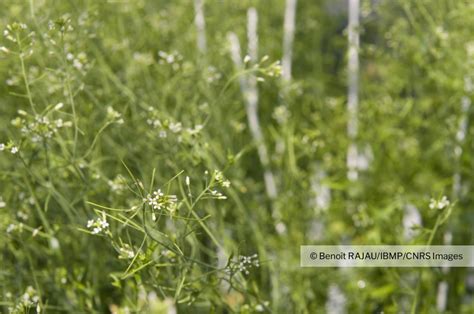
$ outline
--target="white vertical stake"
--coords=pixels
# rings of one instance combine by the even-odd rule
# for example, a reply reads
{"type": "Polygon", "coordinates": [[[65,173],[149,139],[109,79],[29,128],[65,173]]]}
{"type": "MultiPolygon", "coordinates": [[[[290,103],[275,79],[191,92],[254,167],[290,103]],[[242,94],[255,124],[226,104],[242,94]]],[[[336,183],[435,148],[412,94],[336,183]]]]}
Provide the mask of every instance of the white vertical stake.
{"type": "Polygon", "coordinates": [[[203,55],[205,55],[207,51],[207,44],[205,30],[205,20],[203,10],[203,1],[205,0],[194,0],[195,15],[195,19],[194,20],[197,31],[197,47],[199,52],[203,55]]]}
{"type": "MultiPolygon", "coordinates": [[[[247,118],[249,126],[253,139],[257,146],[257,150],[260,162],[264,171],[264,181],[267,196],[271,199],[275,199],[277,195],[277,190],[274,176],[270,168],[270,163],[267,148],[266,148],[258,117],[258,93],[256,77],[252,74],[247,76],[241,76],[239,80],[245,103],[247,118]]],[[[258,55],[257,19],[257,12],[254,8],[250,8],[248,12],[248,36],[249,54],[252,62],[256,62],[258,55]]],[[[231,56],[236,68],[240,71],[243,69],[240,44],[237,36],[232,32],[228,34],[228,39],[230,44],[231,56]]]]}
{"type": "MultiPolygon", "coordinates": [[[[468,114],[471,104],[471,100],[467,95],[473,92],[472,80],[468,77],[464,77],[464,90],[466,94],[461,100],[461,120],[456,135],[456,145],[454,151],[457,168],[454,173],[453,178],[453,189],[452,193],[454,201],[455,200],[459,199],[461,192],[461,175],[459,168],[460,159],[463,151],[462,146],[465,140],[468,127],[468,114]]],[[[438,284],[437,299],[437,310],[442,313],[446,310],[448,298],[449,286],[447,281],[443,280],[438,284]]],[[[452,232],[448,229],[444,235],[444,245],[451,245],[452,241],[452,232]]],[[[445,275],[449,273],[449,268],[443,266],[442,271],[445,275]]]]}
{"type": "Polygon", "coordinates": [[[283,47],[282,70],[282,78],[284,82],[288,82],[291,80],[292,64],[292,52],[294,39],[295,23],[295,16],[297,0],[286,0],[285,13],[284,18],[283,47]]]}
{"type": "Polygon", "coordinates": [[[359,48],[359,0],[349,0],[348,42],[348,99],[347,106],[348,116],[347,131],[350,142],[347,154],[347,163],[348,171],[347,175],[349,180],[354,181],[358,179],[358,150],[355,141],[358,131],[358,120],[357,116],[358,112],[359,66],[359,56],[358,52],[359,48]]]}
{"type": "MultiPolygon", "coordinates": [[[[274,176],[270,169],[270,164],[267,149],[264,143],[263,134],[262,134],[258,117],[258,98],[259,100],[257,85],[257,81],[255,75],[251,74],[248,77],[247,105],[246,108],[249,125],[254,138],[257,144],[257,148],[260,160],[264,170],[264,177],[266,192],[269,198],[272,199],[276,198],[277,194],[277,190],[274,176]]],[[[248,18],[247,32],[248,36],[248,50],[251,61],[253,63],[257,62],[258,56],[258,37],[257,32],[258,16],[255,8],[249,8],[247,16],[248,18]]]]}

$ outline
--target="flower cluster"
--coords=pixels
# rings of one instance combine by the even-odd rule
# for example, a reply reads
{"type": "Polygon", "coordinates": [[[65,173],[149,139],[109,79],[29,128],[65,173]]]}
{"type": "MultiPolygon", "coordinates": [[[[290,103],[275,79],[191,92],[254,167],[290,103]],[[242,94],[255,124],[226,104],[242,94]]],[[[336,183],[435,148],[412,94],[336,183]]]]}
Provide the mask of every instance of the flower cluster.
{"type": "Polygon", "coordinates": [[[133,55],[133,60],[137,63],[141,65],[148,66],[152,65],[154,63],[154,59],[152,54],[148,52],[143,53],[139,52],[134,52],[133,55]]]}
{"type": "Polygon", "coordinates": [[[281,61],[276,61],[267,67],[262,69],[262,72],[266,75],[272,77],[280,77],[282,73],[282,68],[280,62],[281,61]]]}
{"type": "Polygon", "coordinates": [[[226,179],[221,171],[217,170],[215,170],[214,173],[214,177],[216,181],[220,186],[225,188],[229,188],[231,184],[229,180],[226,179]]]}
{"type": "Polygon", "coordinates": [[[135,254],[135,253],[129,244],[124,244],[123,246],[119,248],[119,253],[120,253],[118,258],[121,259],[130,259],[134,258],[135,254]]]}
{"type": "Polygon", "coordinates": [[[246,275],[249,275],[252,268],[256,268],[260,267],[259,259],[258,258],[258,254],[254,254],[250,256],[245,256],[241,255],[238,257],[238,261],[234,261],[229,264],[228,267],[230,271],[235,272],[240,272],[246,275]]]}
{"type": "Polygon", "coordinates": [[[76,55],[72,54],[70,52],[66,54],[66,60],[71,63],[72,66],[77,70],[81,72],[86,72],[90,67],[87,57],[87,55],[83,52],[81,52],[76,55]]]}
{"type": "Polygon", "coordinates": [[[450,202],[445,195],[440,200],[436,200],[432,198],[430,201],[429,206],[430,209],[437,209],[441,210],[449,206],[450,204],[450,202]]]}
{"type": "Polygon", "coordinates": [[[180,68],[180,64],[179,62],[183,60],[183,59],[182,55],[175,51],[170,53],[165,52],[163,51],[159,51],[158,53],[159,59],[160,57],[159,64],[168,64],[172,66],[172,69],[176,71],[180,68]]]}
{"type": "Polygon", "coordinates": [[[210,190],[210,196],[213,198],[223,200],[227,199],[227,196],[226,196],[220,192],[219,192],[216,190],[210,190]]]}
{"type": "Polygon", "coordinates": [[[222,75],[216,68],[212,66],[208,66],[204,74],[208,83],[212,83],[221,79],[222,75]]]}
{"type": "MultiPolygon", "coordinates": [[[[16,307],[8,307],[9,313],[27,313],[29,309],[35,306],[36,308],[36,313],[41,313],[40,300],[40,299],[36,291],[32,286],[28,286],[24,293],[21,297],[19,301],[15,306],[16,307]]],[[[11,299],[11,293],[7,293],[6,297],[11,299]]]]}
{"type": "MultiPolygon", "coordinates": [[[[33,53],[33,46],[35,42],[35,32],[25,33],[28,31],[28,27],[26,24],[20,23],[15,22],[6,26],[6,28],[3,33],[4,37],[8,40],[12,42],[17,44],[19,49],[19,55],[21,59],[31,56],[33,53]]],[[[10,53],[11,51],[6,47],[2,46],[0,49],[3,53],[10,53]]]]}
{"type": "Polygon", "coordinates": [[[27,25],[23,23],[16,23],[16,22],[6,26],[6,28],[3,33],[3,34],[5,37],[7,39],[13,42],[16,42],[17,40],[15,33],[26,30],[28,29],[27,25]]]}
{"type": "Polygon", "coordinates": [[[23,226],[24,227],[23,223],[18,223],[20,224],[9,224],[7,228],[6,227],[6,232],[8,233],[12,233],[14,231],[18,231],[20,234],[23,230],[23,226]]]}
{"type": "Polygon", "coordinates": [[[290,113],[286,106],[282,105],[278,106],[274,109],[272,116],[279,124],[285,124],[288,120],[290,117],[290,113]]]}
{"type": "Polygon", "coordinates": [[[21,210],[20,209],[17,213],[17,217],[20,219],[25,221],[28,220],[29,217],[28,214],[21,210]]]}
{"type": "MultiPolygon", "coordinates": [[[[148,194],[144,201],[145,202],[152,207],[153,210],[165,210],[169,211],[172,215],[176,211],[177,205],[178,200],[176,195],[166,195],[159,189],[150,194],[148,194]]],[[[153,211],[152,217],[155,222],[156,218],[154,211],[153,211]]]]}
{"type": "MultiPolygon", "coordinates": [[[[218,170],[214,170],[213,177],[214,182],[219,186],[223,188],[229,188],[231,184],[230,181],[225,178],[222,172],[218,170]]],[[[205,194],[209,197],[213,199],[223,200],[227,199],[227,196],[215,189],[211,189],[216,185],[211,183],[211,184],[207,193],[205,194]]],[[[210,173],[206,170],[204,173],[206,176],[210,173]]]]}
{"type": "Polygon", "coordinates": [[[146,121],[148,125],[159,131],[159,138],[166,138],[170,134],[176,134],[178,137],[178,142],[180,142],[184,139],[197,134],[203,129],[203,125],[198,124],[193,128],[183,128],[182,122],[177,122],[170,119],[160,119],[158,111],[154,107],[149,107],[146,121]]]}
{"type": "MultiPolygon", "coordinates": [[[[68,121],[64,121],[61,119],[50,120],[47,116],[36,115],[33,117],[28,115],[25,111],[20,110],[17,112],[21,115],[16,118],[11,122],[14,126],[18,127],[25,136],[31,137],[32,142],[36,143],[46,139],[49,139],[53,137],[53,135],[57,133],[59,129],[72,126],[72,122],[68,121]]],[[[63,106],[62,102],[55,106],[55,110],[59,110],[63,106]]]]}
{"type": "Polygon", "coordinates": [[[92,219],[88,221],[86,227],[92,230],[91,233],[94,234],[99,234],[102,232],[107,233],[109,225],[109,224],[106,219],[105,214],[103,214],[101,219],[100,217],[95,220],[92,219]]]}
{"type": "Polygon", "coordinates": [[[10,153],[14,154],[18,153],[19,149],[17,146],[15,146],[13,142],[10,142],[6,144],[2,143],[0,143],[0,151],[9,150],[10,152],[10,153]]]}
{"type": "Polygon", "coordinates": [[[69,15],[70,14],[66,14],[61,17],[57,19],[54,21],[50,20],[48,23],[48,29],[51,31],[57,30],[62,33],[70,32],[74,31],[74,28],[71,23],[71,19],[69,15]]]}
{"type": "Polygon", "coordinates": [[[174,133],[178,133],[182,131],[182,123],[178,122],[171,121],[167,119],[163,121],[161,121],[158,117],[158,112],[153,107],[149,107],[148,110],[147,124],[153,127],[154,128],[160,129],[160,137],[164,138],[168,136],[168,131],[174,133]]]}
{"type": "MultiPolygon", "coordinates": [[[[281,63],[279,60],[265,66],[265,65],[269,59],[269,55],[265,55],[258,63],[254,63],[253,68],[258,69],[261,74],[271,77],[280,77],[282,73],[282,68],[281,63]]],[[[252,58],[248,55],[244,57],[244,64],[252,64],[251,59],[252,58]]],[[[264,79],[258,76],[257,80],[260,81],[264,81],[264,79]]]]}
{"type": "Polygon", "coordinates": [[[108,180],[107,182],[112,191],[118,194],[127,189],[127,186],[126,181],[124,177],[120,175],[118,175],[112,180],[108,180]]]}
{"type": "Polygon", "coordinates": [[[124,122],[124,121],[121,114],[119,112],[115,111],[113,107],[109,106],[107,108],[107,120],[112,121],[110,122],[115,122],[119,124],[123,124],[124,122]]]}

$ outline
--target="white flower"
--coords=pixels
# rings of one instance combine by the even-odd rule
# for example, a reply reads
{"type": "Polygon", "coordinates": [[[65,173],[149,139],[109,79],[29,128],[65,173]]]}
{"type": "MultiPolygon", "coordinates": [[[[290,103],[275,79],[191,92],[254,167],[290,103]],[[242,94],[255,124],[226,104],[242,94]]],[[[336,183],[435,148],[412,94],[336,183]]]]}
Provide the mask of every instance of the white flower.
{"type": "Polygon", "coordinates": [[[7,233],[10,233],[16,229],[16,225],[12,224],[8,225],[8,226],[6,230],[7,233]]]}
{"type": "Polygon", "coordinates": [[[169,55],[166,57],[166,61],[169,63],[172,63],[176,60],[175,59],[174,55],[169,55]]]}
{"type": "Polygon", "coordinates": [[[127,189],[126,181],[124,177],[120,175],[118,175],[112,180],[108,180],[108,184],[113,192],[115,192],[119,194],[123,191],[127,189]]]}
{"type": "Polygon", "coordinates": [[[73,68],[74,66],[77,70],[81,70],[83,68],[83,64],[77,59],[74,59],[73,64],[73,68]]]}
{"type": "Polygon", "coordinates": [[[5,148],[5,144],[4,143],[0,143],[0,151],[3,151],[5,148]]]}
{"type": "Polygon", "coordinates": [[[438,205],[438,209],[442,209],[449,206],[450,205],[450,201],[448,200],[446,196],[443,196],[441,200],[440,200],[438,205]]]}
{"type": "Polygon", "coordinates": [[[145,200],[152,208],[157,210],[161,209],[161,205],[162,206],[160,202],[163,195],[164,195],[161,191],[161,189],[157,189],[159,190],[153,192],[150,196],[150,193],[145,200]]]}
{"type": "Polygon", "coordinates": [[[120,251],[119,259],[130,259],[134,258],[135,254],[132,248],[127,244],[126,244],[118,250],[120,251]]]}
{"type": "Polygon", "coordinates": [[[98,234],[104,231],[105,232],[106,232],[109,226],[109,224],[106,220],[105,214],[103,212],[103,216],[102,218],[98,218],[95,220],[88,220],[86,226],[88,227],[86,228],[92,229],[91,233],[94,234],[98,234]]]}
{"type": "MultiPolygon", "coordinates": [[[[152,208],[154,210],[159,210],[163,209],[167,210],[173,214],[177,207],[177,202],[178,200],[176,195],[166,195],[159,189],[148,195],[143,201],[149,204],[152,208]]],[[[152,218],[156,222],[156,216],[153,210],[152,218]]]]}
{"type": "Polygon", "coordinates": [[[272,116],[279,124],[283,124],[288,121],[289,117],[290,117],[290,113],[285,105],[281,105],[277,107],[276,107],[272,115],[272,116]]]}
{"type": "Polygon", "coordinates": [[[57,238],[53,237],[51,237],[50,240],[50,245],[51,249],[56,250],[58,250],[60,246],[60,244],[57,238]]]}
{"type": "Polygon", "coordinates": [[[14,146],[11,148],[11,153],[14,154],[15,154],[19,151],[18,147],[14,146]]]}
{"type": "Polygon", "coordinates": [[[104,219],[104,220],[99,219],[98,221],[99,221],[100,226],[104,229],[108,227],[109,226],[108,222],[104,219]]]}
{"type": "Polygon", "coordinates": [[[28,214],[27,214],[24,212],[20,210],[20,211],[17,212],[17,216],[21,219],[23,220],[27,220],[28,218],[28,214]]]}
{"type": "Polygon", "coordinates": [[[218,180],[218,182],[223,180],[223,173],[221,171],[215,170],[214,172],[214,176],[216,180],[217,182],[218,180]]]}
{"type": "Polygon", "coordinates": [[[6,204],[1,196],[0,197],[0,208],[4,208],[6,205],[6,204]]]}
{"type": "Polygon", "coordinates": [[[107,109],[107,119],[112,120],[119,120],[121,118],[121,114],[115,110],[114,109],[112,106],[108,106],[107,109]]]}
{"type": "Polygon", "coordinates": [[[217,183],[221,186],[225,188],[229,188],[231,184],[230,181],[226,179],[221,171],[217,170],[215,170],[214,173],[214,177],[217,183]]]}
{"type": "Polygon", "coordinates": [[[162,51],[158,51],[158,55],[162,58],[166,58],[167,54],[166,52],[162,51]]]}
{"type": "Polygon", "coordinates": [[[440,200],[436,200],[432,198],[430,201],[429,206],[430,209],[437,209],[441,210],[449,206],[450,204],[450,202],[445,195],[440,200]]]}
{"type": "Polygon", "coordinates": [[[285,224],[282,222],[280,222],[275,225],[275,228],[278,233],[279,234],[283,234],[285,233],[287,229],[285,224]]]}
{"type": "Polygon", "coordinates": [[[244,273],[245,275],[249,275],[250,273],[250,269],[254,267],[260,267],[257,253],[253,255],[249,256],[239,256],[238,260],[239,262],[234,264],[234,268],[240,272],[244,273]]]}
{"type": "Polygon", "coordinates": [[[185,181],[186,185],[189,186],[190,184],[190,180],[189,176],[186,176],[185,181]]]}
{"type": "Polygon", "coordinates": [[[211,190],[210,192],[211,196],[215,197],[214,198],[223,200],[227,199],[227,197],[221,193],[216,190],[211,190]]]}
{"type": "Polygon", "coordinates": [[[54,108],[54,110],[61,110],[59,109],[63,108],[64,104],[61,102],[57,104],[54,108]]]}
{"type": "Polygon", "coordinates": [[[230,183],[231,184],[229,180],[224,180],[221,184],[222,186],[226,188],[230,187],[230,183]]]}
{"type": "Polygon", "coordinates": [[[180,122],[176,123],[173,123],[173,122],[169,124],[169,128],[172,132],[177,133],[181,131],[182,129],[182,124],[180,122]]]}

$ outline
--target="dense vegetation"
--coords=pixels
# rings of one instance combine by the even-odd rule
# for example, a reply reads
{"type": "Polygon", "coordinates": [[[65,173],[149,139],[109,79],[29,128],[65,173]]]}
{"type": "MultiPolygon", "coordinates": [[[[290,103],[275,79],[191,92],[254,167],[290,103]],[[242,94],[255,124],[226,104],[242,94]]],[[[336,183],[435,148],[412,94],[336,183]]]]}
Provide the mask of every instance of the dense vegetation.
{"type": "Polygon", "coordinates": [[[434,312],[467,313],[474,312],[474,287],[472,269],[404,269],[392,268],[328,269],[299,267],[299,246],[305,244],[473,244],[474,129],[471,125],[474,70],[474,2],[466,0],[361,1],[358,93],[357,136],[348,138],[347,89],[347,1],[298,1],[296,8],[291,77],[282,72],[285,1],[203,1],[204,24],[195,18],[198,9],[192,1],[138,0],[115,1],[79,0],[1,0],[0,25],[4,29],[0,44],[0,302],[1,313],[198,313],[261,312],[284,313],[373,313],[434,312]],[[347,153],[350,146],[357,147],[356,178],[348,179],[347,153]],[[439,305],[439,286],[443,281],[447,287],[447,304],[439,305]],[[258,101],[258,120],[252,120],[252,102],[258,101]],[[258,51],[251,27],[257,23],[258,51]]]}

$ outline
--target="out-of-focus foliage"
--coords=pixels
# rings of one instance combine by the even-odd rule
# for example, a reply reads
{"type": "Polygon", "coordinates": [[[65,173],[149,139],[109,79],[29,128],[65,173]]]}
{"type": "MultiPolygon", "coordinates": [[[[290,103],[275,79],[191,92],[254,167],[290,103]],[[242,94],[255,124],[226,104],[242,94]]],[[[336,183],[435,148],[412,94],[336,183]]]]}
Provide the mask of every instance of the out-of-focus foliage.
{"type": "Polygon", "coordinates": [[[438,282],[449,283],[448,312],[467,313],[474,311],[473,287],[468,287],[469,269],[458,268],[445,273],[438,269],[303,269],[299,267],[299,246],[305,244],[426,244],[433,235],[432,244],[443,244],[443,235],[450,229],[453,244],[473,244],[473,143],[472,109],[465,110],[474,90],[474,2],[466,0],[361,1],[360,97],[358,145],[371,157],[368,169],[359,173],[358,181],[347,181],[346,89],[347,13],[345,1],[297,1],[292,81],[284,84],[277,75],[282,52],[284,1],[204,1],[207,53],[197,51],[193,1],[136,0],[116,1],[4,0],[0,2],[0,25],[5,31],[0,42],[0,260],[0,305],[3,313],[174,313],[234,312],[318,313],[330,310],[336,293],[350,313],[436,312],[438,282]],[[273,199],[266,197],[262,169],[249,127],[238,81],[250,71],[259,75],[259,118],[279,194],[273,199]],[[230,57],[227,32],[235,32],[240,40],[244,57],[247,50],[246,11],[251,7],[258,9],[259,60],[267,54],[268,60],[238,73],[230,57]],[[409,206],[417,207],[422,223],[411,238],[406,238],[402,219],[409,206]],[[430,199],[440,200],[446,194],[452,203],[442,210],[429,209],[430,199]],[[330,188],[330,202],[323,198],[320,186],[330,188]],[[459,134],[462,120],[468,125],[462,140],[459,134]],[[450,216],[444,224],[437,225],[449,210],[450,216]]]}

